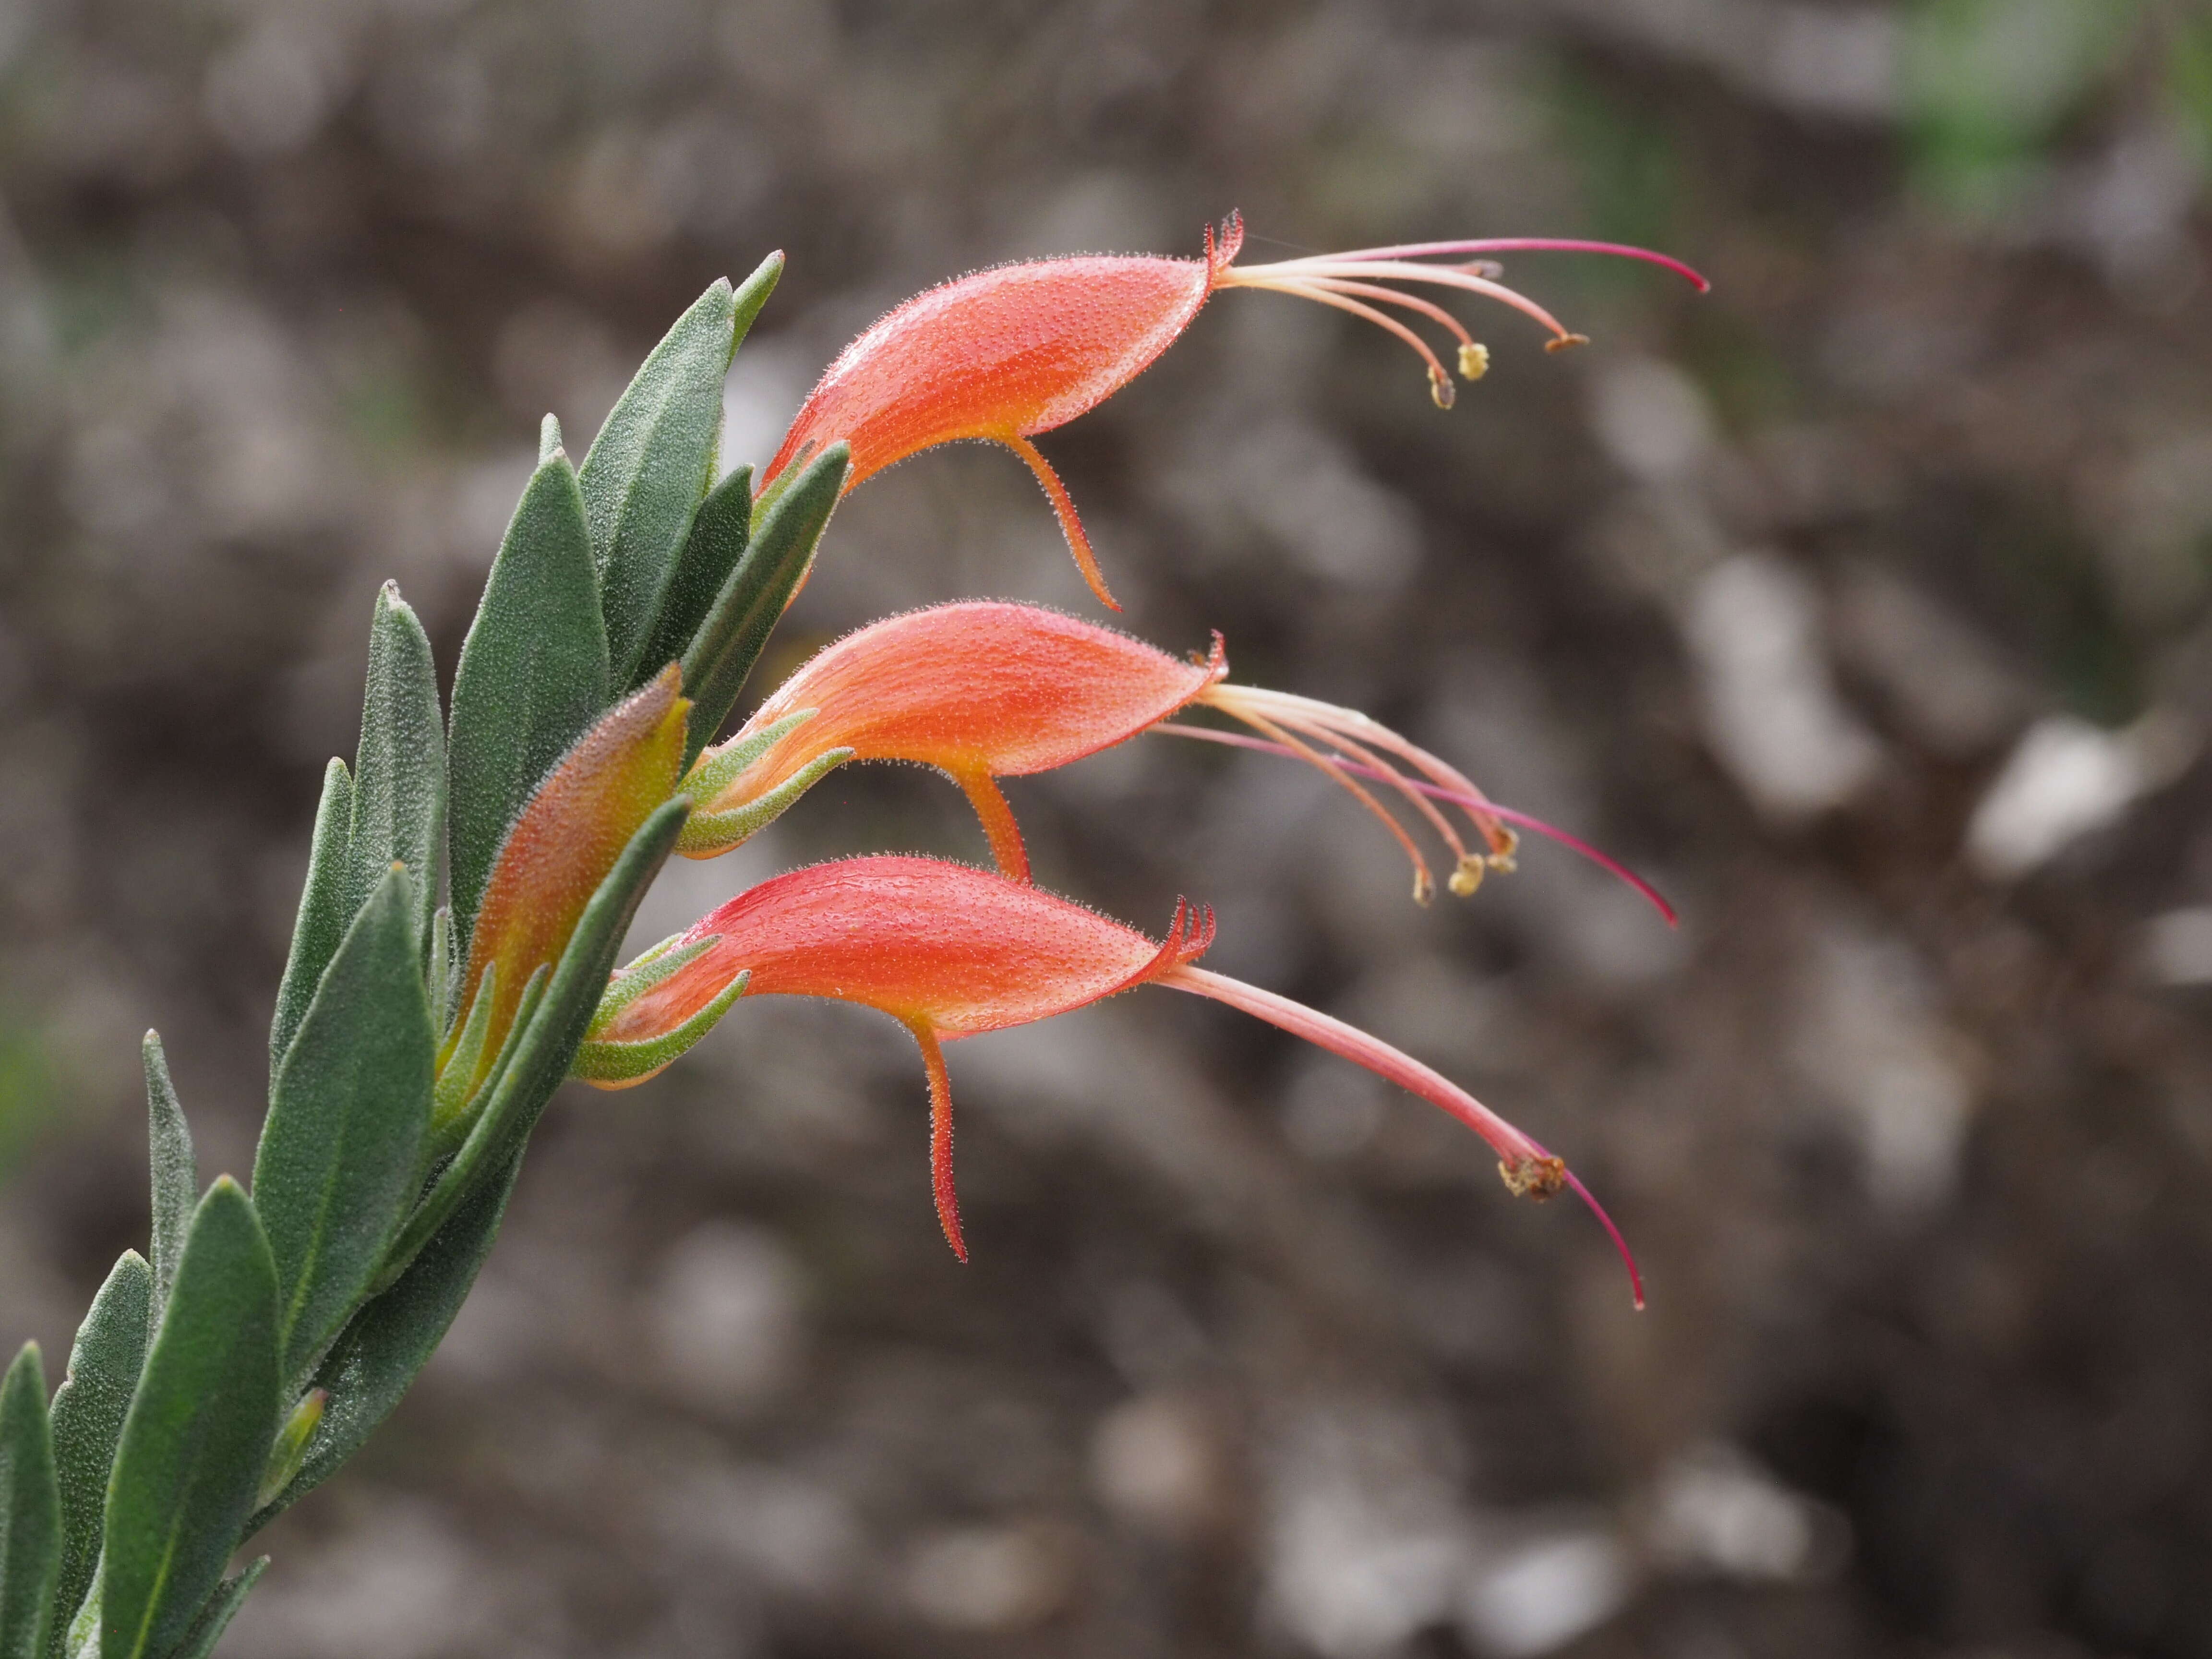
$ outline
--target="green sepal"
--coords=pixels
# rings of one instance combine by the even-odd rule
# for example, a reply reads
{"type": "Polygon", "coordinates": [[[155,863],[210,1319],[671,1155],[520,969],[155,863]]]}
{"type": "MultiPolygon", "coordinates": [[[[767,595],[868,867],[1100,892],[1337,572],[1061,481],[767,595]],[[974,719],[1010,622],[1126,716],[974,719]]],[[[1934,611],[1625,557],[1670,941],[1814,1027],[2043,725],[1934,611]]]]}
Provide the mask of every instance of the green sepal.
{"type": "Polygon", "coordinates": [[[586,1040],[593,1039],[641,995],[669,978],[707,952],[722,936],[715,933],[686,944],[680,944],[681,934],[674,935],[646,951],[613,976],[586,1030],[586,1040]]]}
{"type": "MultiPolygon", "coordinates": [[[[527,979],[500,1049],[475,1086],[464,1096],[460,1092],[473,1074],[473,1060],[465,1069],[463,1054],[458,1049],[443,1076],[453,1080],[436,1098],[428,1161],[433,1165],[456,1152],[465,1140],[478,1106],[486,1100],[513,1060],[546,988],[553,968],[551,963],[541,963],[527,979]]],[[[483,984],[489,987],[493,981],[496,964],[488,965],[483,984]]],[[[482,1059],[482,1033],[473,1045],[476,1060],[482,1059]]],[[[481,996],[479,1001],[489,1015],[491,1004],[481,996]]],[[[465,1032],[464,1047],[470,1046],[465,1032]]]]}
{"type": "Polygon", "coordinates": [[[295,1480],[305,1460],[309,1441],[320,1424],[327,1405],[328,1391],[320,1388],[308,1389],[289,1414],[272,1446],[256,1497],[255,1510],[264,1508],[295,1480]]]}
{"type": "Polygon", "coordinates": [[[386,582],[378,595],[373,617],[362,728],[354,774],[354,800],[349,861],[350,866],[349,923],[395,862],[404,865],[414,880],[416,911],[411,920],[418,952],[427,949],[438,883],[438,858],[446,839],[447,782],[444,726],[431,648],[422,625],[394,583],[386,582]]]}
{"type": "Polygon", "coordinates": [[[252,1191],[277,1270],[280,1301],[278,1342],[282,1374],[289,1379],[309,1366],[352,1311],[379,1266],[385,1249],[420,1188],[437,1044],[411,933],[413,884],[404,868],[390,868],[349,930],[279,1072],[257,1151],[252,1191]]]}
{"type": "Polygon", "coordinates": [[[855,750],[848,747],[831,750],[814,758],[783,784],[738,808],[720,813],[696,815],[688,821],[678,844],[679,851],[690,856],[711,856],[733,848],[781,815],[825,775],[854,757],[855,750]]]}
{"type": "Polygon", "coordinates": [[[816,708],[805,708],[774,722],[759,732],[702,753],[680,781],[678,788],[698,807],[707,806],[770,747],[819,713],[816,708]]]}
{"type": "Polygon", "coordinates": [[[713,478],[723,385],[736,347],[736,296],[726,278],[718,278],[671,328],[610,411],[579,472],[600,588],[611,659],[618,688],[632,684],[641,653],[658,615],[669,575],[697,508],[713,478]]]}
{"type": "Polygon", "coordinates": [[[105,1498],[118,1441],[150,1340],[153,1270],[137,1252],[126,1250],[112,1269],[76,1332],[64,1382],[53,1398],[52,1415],[55,1458],[62,1495],[63,1550],[56,1599],[56,1629],[49,1642],[50,1650],[58,1651],[71,1617],[83,1603],[99,1558],[105,1498]]]}
{"type": "Polygon", "coordinates": [[[556,415],[549,411],[541,420],[538,465],[543,467],[563,452],[563,438],[561,425],[556,415]]]}
{"type": "Polygon", "coordinates": [[[484,1176],[502,1166],[518,1152],[564,1075],[594,1015],[637,905],[669,855],[689,809],[689,802],[679,796],[659,806],[636,831],[585,908],[534,1011],[514,1023],[517,1032],[462,1146],[404,1226],[390,1252],[379,1286],[393,1281],[484,1176]]]}
{"type": "Polygon", "coordinates": [[[334,757],[328,763],[313,830],[309,863],[286,965],[279,988],[270,1036],[270,1076],[273,1076],[356,908],[350,901],[350,838],[355,793],[351,776],[343,759],[334,757]]]}
{"type": "Polygon", "coordinates": [[[468,1081],[477,1074],[489,1031],[496,994],[497,963],[488,963],[471,1003],[454,1049],[439,1073],[434,1088],[431,1132],[434,1139],[464,1112],[471,1096],[468,1081]]]}
{"type": "Polygon", "coordinates": [[[677,1028],[658,1037],[633,1042],[611,1042],[587,1037],[580,1046],[570,1075],[600,1084],[641,1080],[673,1062],[704,1036],[745,991],[750,979],[750,970],[740,972],[727,988],[677,1028]]]}
{"type": "Polygon", "coordinates": [[[807,570],[841,494],[850,464],[850,447],[842,441],[831,446],[786,483],[754,528],[746,552],[732,572],[682,659],[684,692],[692,701],[685,759],[686,765],[713,740],[731,712],[763,647],[807,570]]]}
{"type": "Polygon", "coordinates": [[[671,661],[679,660],[750,543],[753,506],[750,487],[752,470],[749,465],[738,467],[714,486],[698,507],[679,554],[671,565],[653,629],[639,652],[629,684],[640,684],[671,661]]]}
{"type": "Polygon", "coordinates": [[[192,1140],[158,1034],[149,1029],[142,1041],[142,1058],[148,1092],[153,1294],[149,1313],[149,1331],[157,1324],[173,1282],[198,1194],[197,1164],[192,1140]]]}
{"type": "Polygon", "coordinates": [[[263,1555],[237,1573],[222,1580],[193,1622],[183,1641],[168,1659],[208,1659],[239,1609],[269,1565],[270,1558],[263,1555]]]}
{"type": "Polygon", "coordinates": [[[55,1598],[64,1545],[63,1516],[41,1355],[36,1342],[26,1343],[0,1382],[0,1659],[43,1659],[54,1615],[55,1598]]]}
{"type": "Polygon", "coordinates": [[[226,1176],[214,1182],[195,1213],[173,1290],[124,1428],[109,1487],[100,1591],[100,1659],[162,1659],[184,1638],[222,1573],[252,1505],[275,1430],[279,1406],[276,1267],[252,1205],[237,1183],[226,1176]]]}
{"type": "Polygon", "coordinates": [[[451,1326],[495,1240],[520,1164],[518,1155],[470,1194],[393,1285],[367,1304],[333,1346],[315,1379],[328,1395],[320,1424],[310,1437],[301,1468],[281,1494],[262,1506],[247,1527],[249,1535],[332,1474],[350,1457],[395,1407],[451,1326]]]}
{"type": "Polygon", "coordinates": [[[457,945],[465,946],[495,855],[514,820],[542,779],[600,715],[611,701],[607,641],[581,493],[567,457],[556,450],[535,471],[509,523],[459,659],[453,684],[448,757],[452,787],[451,892],[457,945]]]}

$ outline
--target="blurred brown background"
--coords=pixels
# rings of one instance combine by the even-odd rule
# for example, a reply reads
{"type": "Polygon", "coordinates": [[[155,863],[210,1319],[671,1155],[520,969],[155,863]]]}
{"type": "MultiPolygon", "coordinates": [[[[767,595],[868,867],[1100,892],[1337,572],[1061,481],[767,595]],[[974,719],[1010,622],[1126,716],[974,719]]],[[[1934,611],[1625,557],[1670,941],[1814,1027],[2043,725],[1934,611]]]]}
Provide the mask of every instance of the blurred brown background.
{"type": "MultiPolygon", "coordinates": [[[[1712,274],[1705,301],[1650,270],[1528,257],[1512,274],[1597,342],[1553,358],[1520,318],[1473,313],[1497,366],[1447,416],[1382,336],[1276,295],[1230,295],[1112,405],[1049,438],[1138,632],[1178,650],[1222,628],[1241,678],[1361,705],[1652,874],[1686,912],[1671,936],[1624,890],[1543,845],[1470,902],[1417,911],[1388,839],[1301,768],[1150,741],[1012,788],[1047,884],[1157,930],[1182,891],[1219,907],[1218,965],[1363,1022],[1449,1071],[1575,1159],[1642,1249],[1653,1304],[1639,1317],[1587,1217],[1510,1202],[1480,1146],[1425,1107],[1226,1011],[1154,993],[952,1050],[972,1268],[952,1262],[927,1203],[921,1067],[902,1032],[853,1009],[762,1002],[651,1088],[556,1103],[483,1283],[416,1394],[356,1466],[280,1525],[273,1570],[226,1644],[240,1659],[598,1655],[2017,1656],[2212,1653],[2212,21],[2186,0],[1380,0],[1375,4],[810,4],[807,0],[15,0],[0,27],[0,1342],[39,1336],[53,1373],[105,1265],[146,1228],[135,1037],[161,1027],[210,1172],[249,1163],[270,1005],[324,757],[351,751],[371,593],[396,576],[451,660],[548,406],[579,453],[638,358],[706,283],[785,247],[790,268],[731,380],[726,457],[758,460],[836,345],[907,292],[990,260],[1090,248],[1194,253],[1204,222],[1241,207],[1254,253],[1477,234],[1594,234],[1662,246],[1712,274]]],[[[963,594],[1020,595],[1096,615],[1018,463],[980,447],[918,459],[850,501],[769,668],[886,611],[963,594]]],[[[850,850],[982,851],[956,792],[920,772],[845,772],[740,854],[671,871],[640,930],[656,938],[764,872],[850,850]]]]}

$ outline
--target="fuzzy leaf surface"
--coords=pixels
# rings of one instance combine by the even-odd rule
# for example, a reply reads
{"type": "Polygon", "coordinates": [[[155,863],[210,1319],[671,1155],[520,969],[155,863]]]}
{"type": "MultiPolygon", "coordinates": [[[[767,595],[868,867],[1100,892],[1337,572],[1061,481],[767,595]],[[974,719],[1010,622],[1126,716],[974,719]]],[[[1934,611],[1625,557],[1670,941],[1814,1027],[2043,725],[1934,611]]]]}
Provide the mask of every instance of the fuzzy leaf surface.
{"type": "Polygon", "coordinates": [[[685,757],[686,766],[711,741],[726,720],[763,647],[809,567],[841,494],[850,464],[850,448],[842,442],[832,446],[805,467],[769,507],[682,659],[685,695],[693,700],[685,757]]]}
{"type": "Polygon", "coordinates": [[[317,1386],[328,1392],[322,1416],[297,1473],[276,1498],[254,1517],[249,1530],[256,1529],[337,1470],[393,1409],[450,1328],[495,1241],[520,1165],[519,1155],[468,1196],[392,1286],[367,1304],[335,1344],[317,1373],[317,1386]]]}
{"type": "Polygon", "coordinates": [[[219,1582],[250,1510],[276,1427],[279,1404],[276,1267],[253,1207],[242,1189],[226,1176],[215,1182],[194,1215],[174,1288],[124,1428],[109,1489],[100,1589],[100,1659],[162,1659],[184,1638],[219,1582]]]}
{"type": "Polygon", "coordinates": [[[142,1042],[142,1057],[148,1091],[153,1297],[149,1312],[149,1331],[157,1322],[173,1282],[198,1194],[196,1154],[188,1126],[157,1033],[149,1030],[142,1042]]]}
{"type": "Polygon", "coordinates": [[[279,1293],[278,1346],[282,1374],[289,1378],[310,1363],[351,1314],[419,1186],[423,1139],[428,1127],[436,1037],[416,950],[414,884],[402,868],[389,869],[349,929],[278,1073],[253,1170],[252,1197],[275,1262],[279,1293]]]}
{"type": "Polygon", "coordinates": [[[41,1659],[52,1624],[63,1540],[61,1507],[42,1363],[37,1343],[26,1343],[0,1382],[0,1659],[41,1659]]]}
{"type": "Polygon", "coordinates": [[[270,1066],[271,1079],[354,913],[350,851],[354,792],[352,778],[343,759],[329,761],[314,825],[309,865],[271,1026],[270,1066]]]}
{"type": "Polygon", "coordinates": [[[167,1659],[208,1659],[237,1612],[269,1565],[270,1557],[262,1556],[239,1572],[223,1579],[192,1624],[181,1644],[167,1659]]]}
{"type": "Polygon", "coordinates": [[[389,581],[378,596],[373,617],[362,730],[354,774],[354,799],[349,860],[351,872],[347,921],[377,887],[393,862],[404,863],[414,878],[417,912],[413,920],[418,947],[427,941],[438,878],[438,859],[445,837],[447,781],[443,723],[430,645],[418,617],[389,581]]]}
{"type": "Polygon", "coordinates": [[[611,702],[608,648],[582,496],[568,459],[556,452],[534,472],[507,531],[461,654],[453,686],[449,762],[452,782],[451,881],[456,942],[465,944],[497,853],[514,819],[544,777],[611,702]]]}
{"type": "Polygon", "coordinates": [[[637,676],[645,677],[682,658],[750,543],[752,511],[751,467],[739,466],[713,488],[698,507],[682,550],[671,567],[655,626],[639,659],[637,676]]]}
{"type": "Polygon", "coordinates": [[[63,1550],[57,1596],[57,1629],[48,1646],[58,1646],[64,1626],[83,1602],[99,1554],[106,1494],[118,1440],[142,1370],[149,1340],[154,1278],[149,1263],[135,1251],[125,1251],[112,1268],[76,1332],[64,1381],[53,1399],[52,1414],[55,1458],[62,1493],[63,1550]]]}
{"type": "Polygon", "coordinates": [[[677,322],[652,352],[606,418],[578,474],[600,582],[603,611],[617,683],[626,687],[637,677],[638,659],[658,612],[668,574],[712,477],[720,416],[722,387],[736,345],[736,296],[726,278],[718,278],[677,322]]]}

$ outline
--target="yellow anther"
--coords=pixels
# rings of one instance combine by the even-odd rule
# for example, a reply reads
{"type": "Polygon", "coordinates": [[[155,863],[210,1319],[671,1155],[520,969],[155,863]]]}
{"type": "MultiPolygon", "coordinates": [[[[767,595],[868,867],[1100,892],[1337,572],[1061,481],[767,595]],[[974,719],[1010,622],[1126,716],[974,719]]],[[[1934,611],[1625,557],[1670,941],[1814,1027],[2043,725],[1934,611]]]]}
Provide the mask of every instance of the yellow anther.
{"type": "Polygon", "coordinates": [[[1478,342],[1461,344],[1458,352],[1458,371],[1462,379],[1471,383],[1480,380],[1486,373],[1490,365],[1490,355],[1486,346],[1478,342]]]}
{"type": "Polygon", "coordinates": [[[1432,903],[1435,891],[1433,878],[1426,869],[1419,869],[1415,872],[1413,888],[1413,897],[1417,905],[1426,907],[1432,903]]]}
{"type": "Polygon", "coordinates": [[[1431,365],[1428,371],[1431,397],[1437,406],[1442,410],[1449,410],[1453,405],[1455,396],[1455,390],[1449,377],[1437,367],[1431,365]]]}
{"type": "Polygon", "coordinates": [[[1478,855],[1470,855],[1461,860],[1448,882],[1449,890],[1456,896],[1463,898],[1473,896],[1481,886],[1486,867],[1485,859],[1478,855]]]}

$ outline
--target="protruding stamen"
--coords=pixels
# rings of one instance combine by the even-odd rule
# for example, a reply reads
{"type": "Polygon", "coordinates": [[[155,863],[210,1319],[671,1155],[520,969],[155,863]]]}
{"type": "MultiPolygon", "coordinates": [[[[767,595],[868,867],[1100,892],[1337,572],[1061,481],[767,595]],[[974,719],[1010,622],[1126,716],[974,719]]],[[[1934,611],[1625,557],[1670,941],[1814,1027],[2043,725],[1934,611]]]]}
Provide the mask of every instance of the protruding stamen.
{"type": "Polygon", "coordinates": [[[1479,380],[1487,373],[1490,364],[1490,355],[1486,346],[1479,342],[1461,344],[1458,358],[1458,368],[1462,378],[1470,382],[1479,380]]]}
{"type": "MultiPolygon", "coordinates": [[[[1656,909],[1670,927],[1679,926],[1679,916],[1671,903],[1646,880],[1600,849],[1549,823],[1483,797],[1479,798],[1417,779],[1402,779],[1405,786],[1426,795],[1503,819],[1558,842],[1632,888],[1656,909]]],[[[1245,734],[1162,721],[1151,728],[1153,732],[1304,760],[1307,756],[1298,749],[1245,734]]],[[[1335,763],[1339,770],[1384,780],[1383,770],[1341,759],[1335,763]]],[[[1511,869],[1514,859],[1510,850],[1503,855],[1494,853],[1486,861],[1492,868],[1511,869]]]]}
{"type": "Polygon", "coordinates": [[[1544,348],[1547,353],[1556,353],[1562,350],[1590,343],[1589,336],[1567,331],[1547,342],[1544,348]]]}

